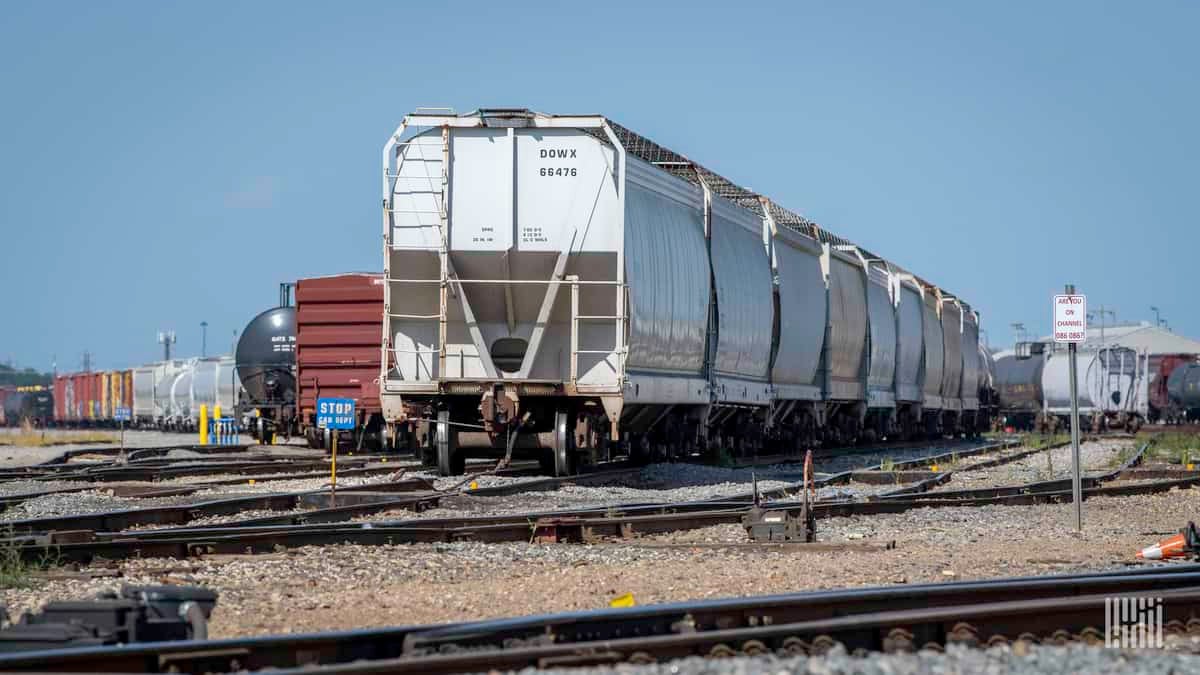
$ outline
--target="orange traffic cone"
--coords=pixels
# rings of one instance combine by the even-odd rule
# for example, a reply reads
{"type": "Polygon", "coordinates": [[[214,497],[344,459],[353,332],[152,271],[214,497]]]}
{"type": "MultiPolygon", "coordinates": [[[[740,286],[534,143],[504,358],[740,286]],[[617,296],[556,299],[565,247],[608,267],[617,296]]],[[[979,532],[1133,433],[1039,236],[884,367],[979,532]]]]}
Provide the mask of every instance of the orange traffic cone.
{"type": "Polygon", "coordinates": [[[1189,554],[1196,551],[1197,537],[1197,531],[1194,523],[1189,522],[1187,527],[1178,534],[1146,548],[1136,554],[1137,558],[1147,560],[1161,560],[1185,557],[1189,554]]]}

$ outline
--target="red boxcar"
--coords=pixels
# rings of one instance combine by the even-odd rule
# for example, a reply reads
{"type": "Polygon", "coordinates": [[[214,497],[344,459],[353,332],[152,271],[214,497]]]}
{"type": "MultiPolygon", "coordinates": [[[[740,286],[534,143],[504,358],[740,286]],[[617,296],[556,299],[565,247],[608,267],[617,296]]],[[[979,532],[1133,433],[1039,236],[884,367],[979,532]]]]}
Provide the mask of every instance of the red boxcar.
{"type": "Polygon", "coordinates": [[[67,393],[69,388],[68,383],[70,379],[70,375],[55,375],[53,384],[54,406],[54,419],[57,424],[63,424],[69,421],[67,414],[68,408],[68,404],[67,393]]]}
{"type": "Polygon", "coordinates": [[[91,372],[82,372],[73,375],[74,387],[74,418],[77,423],[84,423],[93,418],[94,403],[95,399],[92,391],[94,378],[91,372]]]}
{"type": "Polygon", "coordinates": [[[323,397],[342,397],[355,399],[359,428],[355,435],[355,442],[364,434],[362,441],[375,447],[383,441],[383,428],[378,383],[382,336],[383,290],[381,274],[354,273],[298,280],[295,295],[297,312],[296,347],[298,416],[301,427],[311,445],[318,447],[325,445],[315,424],[316,399],[323,397]]]}

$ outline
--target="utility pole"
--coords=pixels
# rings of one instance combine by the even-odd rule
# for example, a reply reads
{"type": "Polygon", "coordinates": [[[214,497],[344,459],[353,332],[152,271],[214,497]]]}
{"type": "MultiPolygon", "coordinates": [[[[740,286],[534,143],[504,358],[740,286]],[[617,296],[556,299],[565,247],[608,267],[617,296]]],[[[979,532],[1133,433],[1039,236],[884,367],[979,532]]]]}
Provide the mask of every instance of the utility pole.
{"type": "Polygon", "coordinates": [[[1015,322],[1010,325],[1014,332],[1015,341],[1020,342],[1024,340],[1025,332],[1025,327],[1023,323],[1019,322],[1015,322]]]}
{"type": "Polygon", "coordinates": [[[1161,321],[1159,308],[1155,306],[1151,306],[1150,309],[1154,312],[1155,316],[1155,327],[1160,327],[1162,322],[1161,321]]]}
{"type": "Polygon", "coordinates": [[[84,351],[82,358],[82,368],[84,373],[91,372],[92,362],[92,354],[88,351],[84,351]]]}
{"type": "Polygon", "coordinates": [[[233,328],[233,340],[231,346],[231,354],[236,356],[236,350],[238,338],[238,330],[233,328]]]}
{"type": "Polygon", "coordinates": [[[206,356],[206,338],[208,323],[207,321],[203,321],[199,324],[202,330],[202,345],[201,356],[202,358],[206,356]]]}
{"type": "Polygon", "coordinates": [[[1093,313],[1094,316],[1098,316],[1100,321],[1100,347],[1102,348],[1106,347],[1105,334],[1105,315],[1110,315],[1116,325],[1116,318],[1115,311],[1108,309],[1107,310],[1103,304],[1093,313]]]}

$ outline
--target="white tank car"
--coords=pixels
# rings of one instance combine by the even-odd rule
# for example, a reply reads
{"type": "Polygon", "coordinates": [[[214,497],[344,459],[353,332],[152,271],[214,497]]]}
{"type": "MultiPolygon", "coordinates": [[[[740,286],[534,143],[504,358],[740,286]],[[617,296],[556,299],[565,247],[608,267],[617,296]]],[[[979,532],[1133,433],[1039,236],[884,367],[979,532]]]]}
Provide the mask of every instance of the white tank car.
{"type": "MultiPolygon", "coordinates": [[[[1078,404],[1080,415],[1089,426],[1103,420],[1107,426],[1135,427],[1148,417],[1149,381],[1148,357],[1129,348],[1114,346],[1099,350],[1077,350],[1078,404]]],[[[1057,417],[1068,425],[1070,413],[1069,353],[1063,346],[1047,350],[1045,366],[1042,372],[1043,412],[1048,417],[1057,417]]]]}
{"type": "Polygon", "coordinates": [[[186,366],[187,362],[183,360],[173,360],[153,363],[133,368],[133,408],[132,413],[135,423],[140,426],[163,426],[170,415],[171,400],[170,395],[172,386],[176,377],[186,366]]]}
{"type": "Polygon", "coordinates": [[[232,356],[196,358],[184,360],[167,387],[168,401],[165,425],[170,428],[182,429],[190,431],[199,429],[200,407],[207,406],[209,418],[213,417],[219,405],[223,417],[234,413],[234,394],[240,385],[237,375],[235,362],[232,356]]]}
{"type": "Polygon", "coordinates": [[[385,310],[380,381],[384,415],[392,440],[421,449],[445,474],[461,472],[466,454],[536,456],[557,473],[568,473],[579,459],[596,460],[613,452],[686,454],[720,449],[740,454],[883,436],[974,431],[978,396],[978,315],[955,297],[729,180],[600,116],[552,116],[521,110],[487,110],[461,115],[422,110],[407,117],[383,149],[385,310]]]}

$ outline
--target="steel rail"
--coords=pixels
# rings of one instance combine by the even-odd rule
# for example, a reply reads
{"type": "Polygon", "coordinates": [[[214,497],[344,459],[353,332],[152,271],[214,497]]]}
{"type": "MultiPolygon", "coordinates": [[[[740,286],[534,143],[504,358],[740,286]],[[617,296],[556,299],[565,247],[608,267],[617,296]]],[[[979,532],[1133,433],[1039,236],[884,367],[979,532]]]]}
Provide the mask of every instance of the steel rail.
{"type": "Polygon", "coordinates": [[[883,648],[892,628],[923,625],[932,640],[961,637],[952,627],[962,619],[980,623],[979,639],[987,640],[987,629],[999,629],[1016,637],[1032,628],[1077,629],[1076,619],[1103,619],[1103,597],[1134,593],[1153,593],[1166,599],[1167,618],[1184,621],[1200,609],[1200,564],[1105,572],[904,586],[891,586],[698,601],[442,625],[408,626],[311,634],[48,650],[0,655],[0,670],[34,672],[165,672],[218,673],[267,669],[305,668],[305,672],[455,672],[553,664],[545,659],[584,657],[583,663],[631,660],[640,652],[657,658],[674,657],[681,646],[690,654],[711,654],[720,644],[753,653],[749,640],[756,640],[770,649],[814,650],[821,634],[850,647],[883,648]],[[803,645],[787,638],[804,638],[803,645]],[[1004,602],[1018,596],[1021,603],[1004,602]]]}
{"type": "MultiPolygon", "coordinates": [[[[63,516],[55,516],[9,521],[3,524],[4,529],[14,534],[29,534],[68,531],[116,532],[143,525],[184,524],[201,517],[234,515],[247,510],[263,510],[278,511],[295,509],[306,503],[313,503],[329,499],[330,493],[322,490],[302,491],[228,497],[184,504],[63,516]]],[[[355,486],[342,489],[342,493],[358,491],[388,491],[388,483],[355,486]]],[[[433,493],[425,493],[412,499],[414,505],[437,501],[440,495],[433,493]]]]}
{"type": "MultiPolygon", "coordinates": [[[[1071,641],[1102,643],[1107,604],[1113,599],[1138,598],[1132,594],[1108,594],[971,604],[963,606],[882,611],[801,622],[728,628],[708,632],[647,636],[633,636],[582,644],[541,644],[497,650],[469,651],[336,665],[318,668],[276,670],[280,675],[297,675],[301,673],[373,675],[411,673],[434,674],[613,664],[627,661],[642,663],[701,656],[721,658],[738,655],[763,655],[774,652],[819,655],[839,644],[847,649],[874,652],[912,652],[919,648],[937,648],[956,643],[973,645],[1021,640],[1059,644],[1071,641]]],[[[1156,592],[1163,601],[1164,619],[1171,632],[1184,632],[1200,610],[1200,585],[1156,592]]]]}
{"type": "MultiPolygon", "coordinates": [[[[742,522],[749,508],[737,503],[720,509],[716,503],[640,506],[616,512],[599,508],[584,512],[558,512],[477,518],[393,521],[347,525],[342,523],[348,516],[395,508],[405,500],[339,507],[254,521],[255,526],[168,529],[129,533],[92,533],[93,541],[53,543],[24,546],[21,551],[25,558],[34,561],[51,557],[85,563],[97,557],[112,559],[131,557],[188,557],[212,553],[255,553],[302,546],[339,544],[390,545],[463,541],[494,542],[527,542],[539,528],[553,528],[557,541],[593,542],[742,522]],[[333,525],[294,524],[298,519],[311,524],[324,520],[340,521],[333,525]]],[[[941,508],[999,504],[1014,505],[1070,502],[1070,489],[1051,492],[1007,495],[992,498],[887,500],[864,502],[819,502],[810,506],[817,518],[896,513],[918,508],[941,508]]],[[[1144,494],[1200,484],[1200,474],[1194,477],[1141,484],[1085,489],[1084,497],[1144,494]]],[[[770,510],[799,516],[800,503],[774,505],[770,510]]],[[[423,497],[409,498],[420,509],[423,497]]]]}

